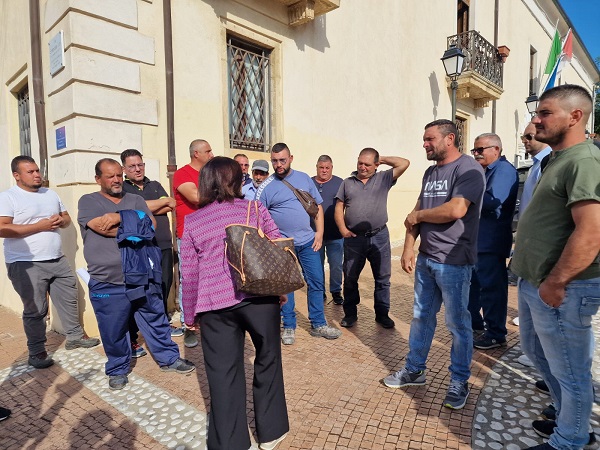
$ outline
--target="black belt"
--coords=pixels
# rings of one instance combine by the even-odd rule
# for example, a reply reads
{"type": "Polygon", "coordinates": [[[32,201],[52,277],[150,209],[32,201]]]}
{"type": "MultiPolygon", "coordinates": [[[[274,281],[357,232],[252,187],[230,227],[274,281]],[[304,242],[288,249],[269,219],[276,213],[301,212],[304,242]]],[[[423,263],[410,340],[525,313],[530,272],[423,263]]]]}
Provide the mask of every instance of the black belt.
{"type": "Polygon", "coordinates": [[[386,227],[385,225],[382,227],[381,227],[366,231],[352,232],[355,234],[359,236],[370,237],[374,236],[386,227]]]}

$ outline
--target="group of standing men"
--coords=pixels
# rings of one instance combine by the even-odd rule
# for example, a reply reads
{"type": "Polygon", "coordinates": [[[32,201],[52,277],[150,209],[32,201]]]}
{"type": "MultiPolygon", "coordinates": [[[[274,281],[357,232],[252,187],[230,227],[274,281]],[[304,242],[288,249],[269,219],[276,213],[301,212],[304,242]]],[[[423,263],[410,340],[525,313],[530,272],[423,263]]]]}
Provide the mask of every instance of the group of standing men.
{"type": "MultiPolygon", "coordinates": [[[[535,421],[534,429],[551,440],[534,449],[581,449],[591,438],[588,427],[593,397],[591,371],[593,344],[590,320],[600,307],[600,245],[597,235],[600,224],[600,152],[585,137],[585,127],[593,106],[590,95],[581,87],[565,84],[542,94],[537,112],[522,139],[534,160],[522,196],[512,269],[519,277],[519,310],[522,347],[549,387],[556,409],[556,421],[535,421]],[[542,163],[543,154],[551,152],[548,163],[542,163]]],[[[443,406],[460,410],[468,400],[472,348],[489,349],[506,343],[507,279],[505,262],[512,244],[511,227],[519,180],[515,169],[502,155],[501,139],[490,132],[476,137],[471,159],[458,150],[456,125],[445,119],[426,124],[423,140],[427,159],[436,163],[426,170],[417,204],[405,220],[406,232],[401,269],[415,275],[414,311],[405,366],[382,381],[392,388],[426,383],[426,363],[436,326],[436,314],[445,303],[445,322],[453,337],[450,369],[451,381],[443,406]],[[414,245],[420,236],[419,256],[415,258],[414,245]]],[[[162,370],[187,373],[195,367],[181,357],[166,316],[166,300],[172,281],[172,251],[166,213],[176,209],[178,240],[181,236],[185,215],[198,208],[198,173],[213,155],[208,141],[194,140],[190,146],[190,163],[176,172],[174,179],[175,200],[168,197],[163,188],[145,178],[141,153],[130,149],[122,154],[122,165],[108,157],[97,162],[95,172],[100,191],[80,198],[78,222],[84,239],[84,255],[88,263],[90,295],[108,358],[106,369],[111,389],[125,387],[132,349],[128,334],[136,335],[128,321],[132,314],[162,370]],[[155,226],[162,256],[162,272],[149,267],[126,268],[121,244],[131,238],[150,240],[155,237],[144,234],[155,226]],[[147,274],[138,287],[125,282],[129,269],[147,274]],[[140,212],[134,216],[123,213],[129,209],[140,212]],[[123,168],[128,176],[123,187],[123,168]]],[[[235,155],[245,173],[244,196],[263,202],[284,236],[294,238],[295,249],[308,287],[310,335],[336,340],[342,333],[326,323],[323,306],[325,253],[331,266],[330,292],[335,303],[344,305],[343,327],[352,327],[358,319],[358,279],[367,259],[370,263],[375,281],[374,303],[375,320],[386,329],[395,326],[389,315],[390,301],[391,250],[387,226],[387,193],[410,164],[405,158],[380,156],[376,150],[367,147],[360,152],[356,170],[346,180],[332,176],[333,161],[325,154],[318,159],[316,178],[292,169],[293,156],[284,142],[271,148],[272,176],[266,160],[254,161],[251,177],[246,155],[235,155]],[[292,189],[310,192],[319,206],[317,216],[312,221],[292,189]],[[391,170],[376,172],[379,164],[391,165],[391,170]],[[343,298],[340,264],[343,254],[343,298]]],[[[45,319],[48,310],[47,293],[52,297],[67,336],[66,349],[96,346],[100,341],[87,337],[79,324],[75,278],[63,254],[58,229],[68,226],[71,219],[56,193],[43,187],[39,169],[32,158],[20,155],[10,165],[18,185],[0,194],[0,237],[5,238],[5,257],[9,276],[24,305],[23,320],[29,348],[29,364],[41,369],[54,363],[45,348],[45,319]]],[[[292,292],[282,309],[284,345],[295,341],[296,317],[292,292]]],[[[187,346],[198,344],[192,329],[187,330],[187,346]]],[[[125,243],[129,252],[139,251],[139,245],[125,243]]]]}

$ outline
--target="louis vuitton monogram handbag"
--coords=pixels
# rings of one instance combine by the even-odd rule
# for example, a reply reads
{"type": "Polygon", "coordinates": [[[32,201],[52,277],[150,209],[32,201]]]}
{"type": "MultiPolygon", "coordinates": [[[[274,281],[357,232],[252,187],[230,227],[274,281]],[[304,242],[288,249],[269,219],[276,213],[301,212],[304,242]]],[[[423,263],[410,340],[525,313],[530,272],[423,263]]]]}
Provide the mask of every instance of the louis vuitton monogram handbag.
{"type": "Polygon", "coordinates": [[[267,237],[260,226],[259,219],[258,202],[248,202],[248,208],[246,224],[234,224],[226,226],[225,256],[231,268],[237,290],[256,295],[283,295],[294,291],[304,286],[304,282],[299,268],[292,238],[284,238],[272,240],[267,237]],[[250,212],[252,204],[254,204],[257,220],[256,226],[250,225],[250,212]]]}

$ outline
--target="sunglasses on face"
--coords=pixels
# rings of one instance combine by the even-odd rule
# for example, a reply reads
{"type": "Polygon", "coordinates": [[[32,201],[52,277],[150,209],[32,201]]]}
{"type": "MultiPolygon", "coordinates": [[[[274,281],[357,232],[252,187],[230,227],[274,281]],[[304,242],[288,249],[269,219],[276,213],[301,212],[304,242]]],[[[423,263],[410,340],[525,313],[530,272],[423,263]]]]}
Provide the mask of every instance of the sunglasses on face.
{"type": "Polygon", "coordinates": [[[473,155],[478,154],[482,154],[484,150],[489,148],[493,148],[495,146],[486,146],[484,147],[480,147],[474,148],[470,150],[473,155]]]}
{"type": "Polygon", "coordinates": [[[530,141],[534,139],[535,135],[531,133],[530,134],[526,134],[521,136],[521,140],[526,140],[530,141]]]}

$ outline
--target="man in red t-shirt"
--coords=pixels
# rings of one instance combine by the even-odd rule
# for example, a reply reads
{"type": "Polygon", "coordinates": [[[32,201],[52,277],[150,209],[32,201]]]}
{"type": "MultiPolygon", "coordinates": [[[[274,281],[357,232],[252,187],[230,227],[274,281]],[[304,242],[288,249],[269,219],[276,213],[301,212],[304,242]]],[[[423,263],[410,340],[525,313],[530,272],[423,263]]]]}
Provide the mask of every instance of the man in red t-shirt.
{"type": "MultiPolygon", "coordinates": [[[[177,170],[174,174],[173,181],[174,196],[176,203],[176,231],[178,252],[184,226],[184,219],[186,215],[198,209],[198,191],[199,173],[202,168],[208,161],[214,157],[210,144],[206,140],[200,139],[192,141],[189,148],[190,152],[190,163],[177,170]]],[[[199,343],[193,330],[186,328],[184,334],[184,345],[189,348],[194,347],[199,343]]],[[[183,316],[183,309],[181,301],[181,281],[180,279],[179,296],[179,302],[182,318],[183,316]]],[[[181,320],[183,326],[183,320],[181,320]]]]}

